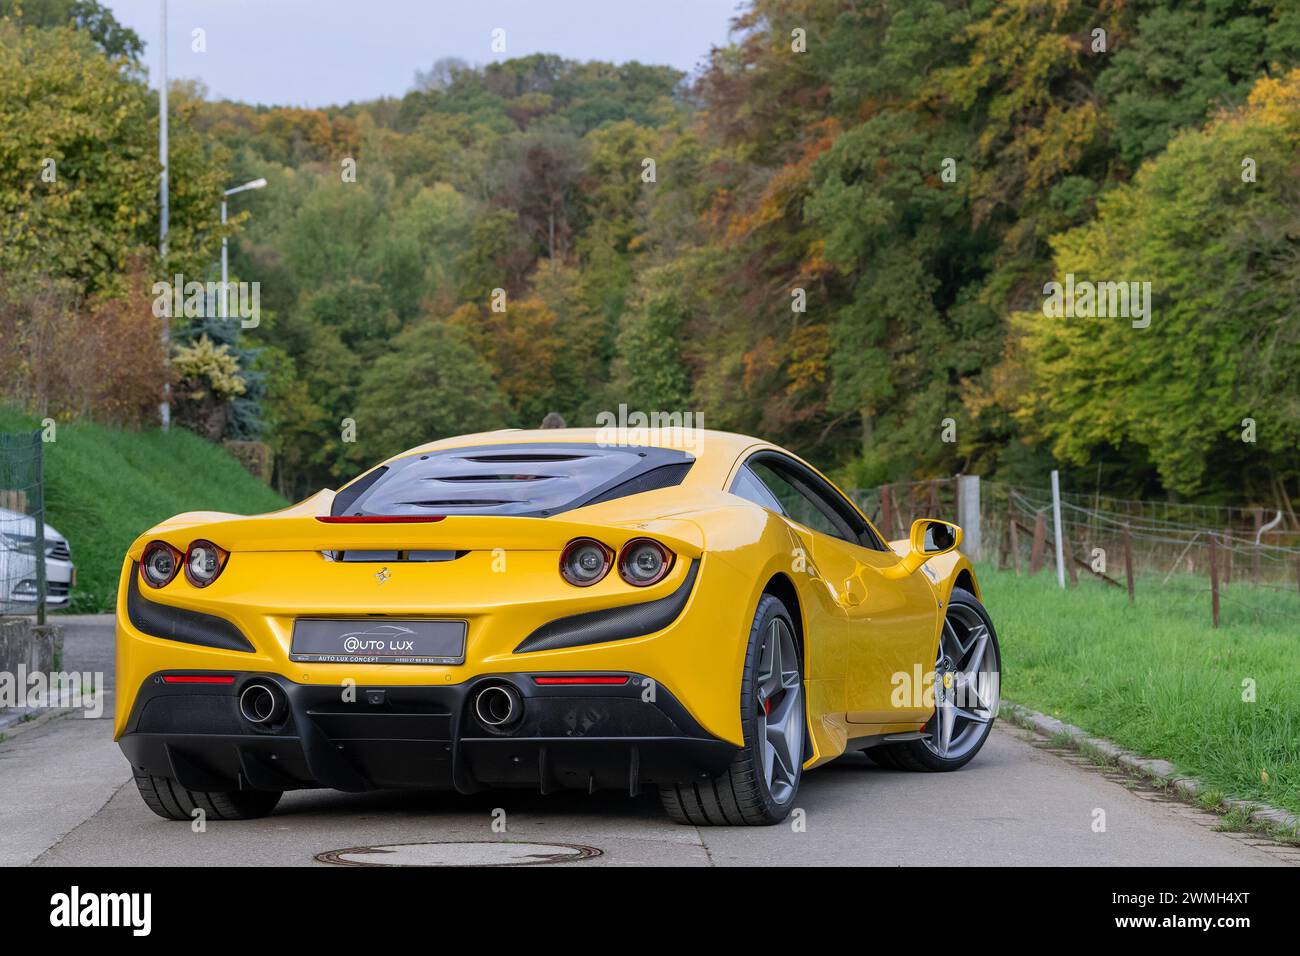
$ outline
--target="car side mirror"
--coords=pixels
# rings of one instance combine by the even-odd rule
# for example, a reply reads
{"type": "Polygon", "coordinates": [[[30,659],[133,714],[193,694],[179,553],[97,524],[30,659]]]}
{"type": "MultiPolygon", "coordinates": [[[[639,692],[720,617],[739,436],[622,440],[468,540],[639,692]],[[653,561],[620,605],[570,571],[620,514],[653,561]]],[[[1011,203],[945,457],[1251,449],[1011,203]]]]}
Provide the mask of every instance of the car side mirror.
{"type": "Polygon", "coordinates": [[[950,522],[934,519],[917,519],[911,526],[909,538],[910,550],[903,558],[902,564],[907,573],[915,572],[931,558],[955,550],[962,542],[962,531],[960,527],[950,522]]]}

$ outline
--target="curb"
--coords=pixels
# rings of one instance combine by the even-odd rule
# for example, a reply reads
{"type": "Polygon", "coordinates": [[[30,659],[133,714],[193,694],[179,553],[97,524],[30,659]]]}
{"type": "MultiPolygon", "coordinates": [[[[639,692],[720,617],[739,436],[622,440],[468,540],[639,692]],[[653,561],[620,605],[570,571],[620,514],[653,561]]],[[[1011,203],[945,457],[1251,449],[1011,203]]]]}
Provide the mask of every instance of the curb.
{"type": "MultiPolygon", "coordinates": [[[[1198,802],[1198,798],[1207,788],[1195,778],[1180,773],[1169,761],[1142,757],[1103,738],[1093,737],[1080,728],[1020,705],[1003,700],[1001,711],[1014,724],[1049,738],[1066,737],[1075,750],[1100,754],[1109,761],[1153,782],[1190,802],[1198,802]]],[[[1263,829],[1292,840],[1300,838],[1300,817],[1288,811],[1257,801],[1223,799],[1220,808],[1241,810],[1250,822],[1263,829]]]]}
{"type": "Polygon", "coordinates": [[[23,708],[0,714],[0,741],[6,742],[23,733],[58,718],[81,712],[83,708],[67,706],[41,709],[23,708]]]}

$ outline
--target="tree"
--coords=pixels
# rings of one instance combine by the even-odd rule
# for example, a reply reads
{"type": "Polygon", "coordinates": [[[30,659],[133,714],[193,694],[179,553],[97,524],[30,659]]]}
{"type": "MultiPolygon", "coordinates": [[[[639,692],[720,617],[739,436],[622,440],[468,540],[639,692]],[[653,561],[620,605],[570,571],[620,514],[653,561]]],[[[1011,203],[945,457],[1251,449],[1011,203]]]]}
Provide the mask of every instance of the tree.
{"type": "Polygon", "coordinates": [[[681,342],[688,317],[688,309],[680,272],[668,266],[647,271],[618,336],[615,384],[616,393],[632,407],[644,410],[683,411],[689,408],[690,380],[681,352],[681,342]]]}
{"type": "MultiPolygon", "coordinates": [[[[120,286],[130,260],[156,247],[158,232],[156,121],[153,97],[122,61],[111,61],[94,47],[87,35],[69,28],[35,29],[0,20],[0,270],[67,276],[89,292],[120,286]]],[[[219,244],[218,203],[224,180],[224,154],[201,143],[180,115],[172,129],[172,170],[171,255],[167,268],[198,275],[219,244]]]]}
{"type": "Polygon", "coordinates": [[[1300,475],[1300,334],[1293,315],[1300,286],[1300,260],[1295,253],[1300,224],[1300,69],[1283,80],[1258,80],[1245,109],[1224,114],[1200,131],[1184,131],[1129,184],[1101,198],[1097,219],[1055,239],[1055,280],[1150,282],[1150,326],[1136,329],[1127,316],[1048,318],[1040,311],[1015,315],[1032,381],[1020,397],[1019,417],[1048,439],[1056,456],[1081,465],[1104,445],[1136,447],[1146,454],[1166,486],[1184,493],[1213,492],[1253,470],[1266,476],[1255,484],[1255,494],[1271,498],[1282,482],[1300,475]],[[1258,181],[1243,181],[1243,158],[1257,163],[1258,181]],[[1245,419],[1255,420],[1255,434],[1244,442],[1245,419]]]}
{"type": "Polygon", "coordinates": [[[493,381],[488,364],[474,351],[462,331],[445,323],[424,320],[411,326],[394,340],[394,350],[376,360],[363,377],[356,417],[358,443],[367,460],[378,460],[419,444],[460,433],[495,429],[504,426],[509,414],[506,400],[493,381]]]}
{"type": "Polygon", "coordinates": [[[1098,79],[1097,90],[1109,103],[1107,111],[1112,120],[1119,154],[1132,169],[1160,151],[1181,128],[1201,126],[1212,109],[1243,104],[1255,79],[1273,63],[1294,63],[1300,60],[1300,18],[1290,0],[1234,0],[1185,0],[1177,4],[1144,0],[1136,5],[1139,12],[1131,38],[1121,38],[1113,54],[1113,63],[1098,79]]]}
{"type": "Polygon", "coordinates": [[[495,200],[515,212],[520,226],[544,254],[554,261],[568,258],[574,233],[580,224],[578,194],[578,185],[585,162],[586,145],[578,137],[563,129],[548,127],[505,140],[495,168],[495,200]]]}
{"type": "Polygon", "coordinates": [[[144,43],[134,31],[122,25],[109,10],[96,0],[0,0],[0,19],[11,18],[20,24],[40,28],[65,27],[71,25],[82,31],[109,57],[122,57],[137,62],[144,53],[144,43]]]}

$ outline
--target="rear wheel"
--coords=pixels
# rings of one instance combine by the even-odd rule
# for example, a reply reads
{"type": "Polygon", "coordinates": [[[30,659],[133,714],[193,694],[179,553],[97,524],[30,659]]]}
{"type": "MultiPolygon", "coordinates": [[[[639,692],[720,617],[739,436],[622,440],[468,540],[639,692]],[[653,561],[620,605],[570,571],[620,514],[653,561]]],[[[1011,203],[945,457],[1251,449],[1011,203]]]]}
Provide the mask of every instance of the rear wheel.
{"type": "Polygon", "coordinates": [[[806,738],[806,719],[802,677],[802,661],[791,617],[782,603],[770,594],[762,596],[751,629],[742,680],[740,705],[744,744],[725,773],[715,779],[661,788],[661,798],[670,817],[677,822],[694,825],[774,825],[785,819],[793,807],[801,780],[806,738]]]}
{"type": "Polygon", "coordinates": [[[283,792],[250,790],[224,792],[196,791],[187,790],[172,780],[135,771],[134,779],[141,796],[150,809],[163,818],[173,820],[192,820],[195,810],[201,810],[206,819],[227,820],[251,819],[268,815],[280,800],[283,792]]]}
{"type": "Polygon", "coordinates": [[[935,712],[927,722],[921,739],[880,745],[866,750],[867,755],[880,766],[892,769],[919,771],[952,771],[967,764],[983,746],[996,716],[1000,698],[1000,650],[991,620],[979,599],[965,589],[953,588],[942,631],[935,669],[935,712]]]}

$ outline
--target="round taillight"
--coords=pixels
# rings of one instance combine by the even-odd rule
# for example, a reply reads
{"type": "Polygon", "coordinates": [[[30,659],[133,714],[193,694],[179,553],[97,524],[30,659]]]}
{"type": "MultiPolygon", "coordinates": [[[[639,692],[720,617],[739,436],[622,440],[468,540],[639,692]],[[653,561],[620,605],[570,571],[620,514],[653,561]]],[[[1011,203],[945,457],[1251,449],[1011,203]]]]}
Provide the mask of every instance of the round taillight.
{"type": "Polygon", "coordinates": [[[205,587],[212,583],[222,571],[228,553],[209,541],[200,539],[191,544],[185,558],[185,572],[187,580],[196,587],[205,587]]]}
{"type": "Polygon", "coordinates": [[[561,554],[560,567],[561,574],[567,582],[575,586],[583,587],[593,585],[605,577],[613,563],[614,553],[611,549],[594,539],[582,538],[571,541],[561,554]]]}
{"type": "Polygon", "coordinates": [[[141,566],[142,577],[149,586],[156,588],[161,588],[172,581],[179,570],[183,555],[176,549],[164,542],[154,541],[147,546],[142,557],[141,566]]]}
{"type": "Polygon", "coordinates": [[[618,562],[620,575],[627,583],[642,587],[653,585],[663,579],[671,569],[675,554],[657,542],[643,537],[630,542],[623,548],[618,562]]]}

